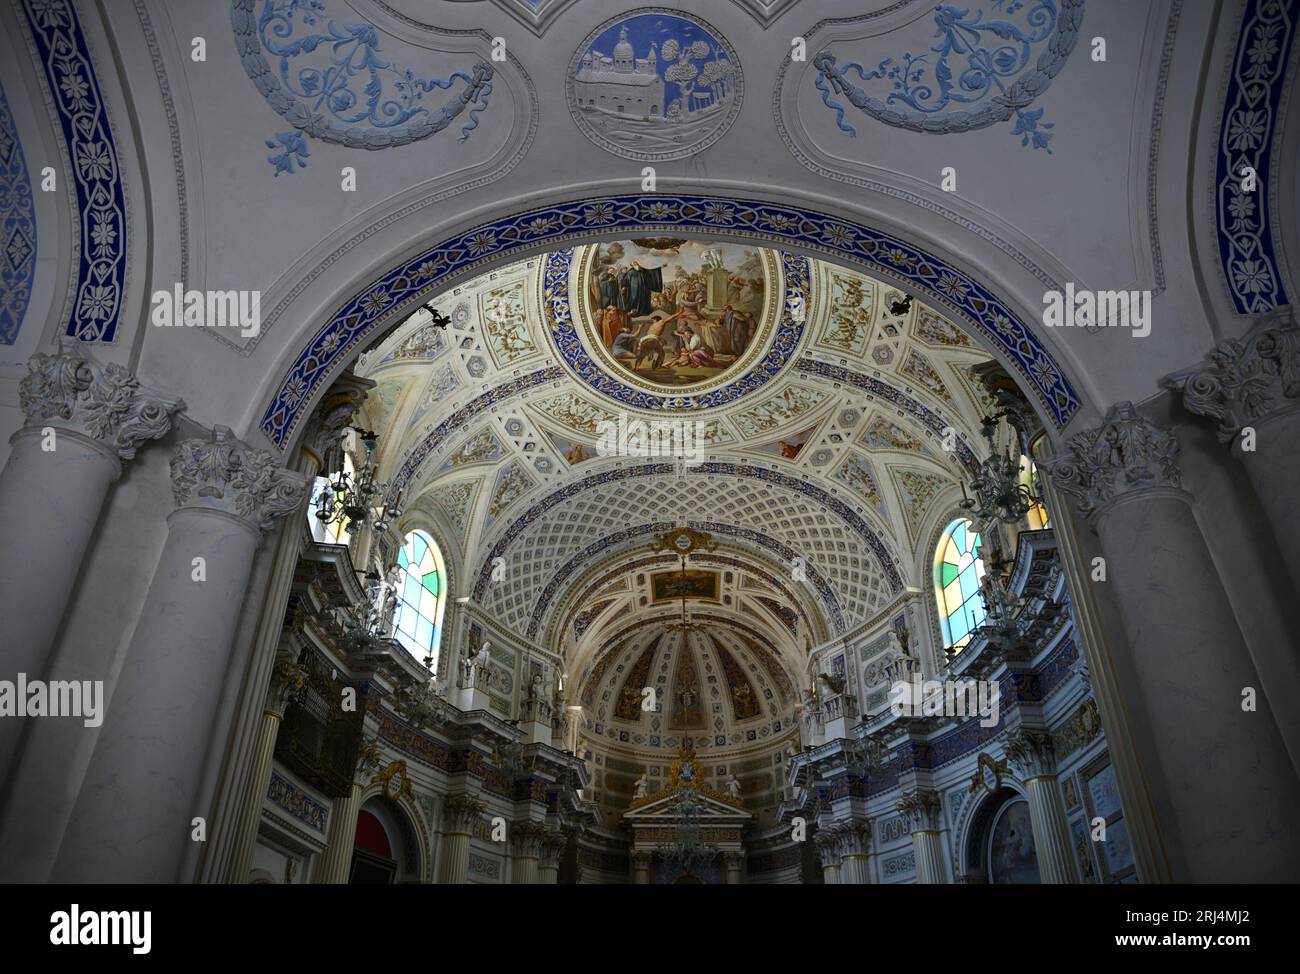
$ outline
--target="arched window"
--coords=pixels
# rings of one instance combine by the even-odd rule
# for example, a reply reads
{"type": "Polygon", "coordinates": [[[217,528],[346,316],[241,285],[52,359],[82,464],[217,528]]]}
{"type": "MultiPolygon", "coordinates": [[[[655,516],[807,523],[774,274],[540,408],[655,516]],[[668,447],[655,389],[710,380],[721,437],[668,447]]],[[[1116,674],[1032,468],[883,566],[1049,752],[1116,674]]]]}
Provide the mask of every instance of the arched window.
{"type": "Polygon", "coordinates": [[[961,518],[950,523],[939,540],[934,561],[934,580],[943,639],[945,648],[957,651],[965,647],[972,637],[972,632],[985,620],[986,610],[979,592],[980,581],[986,572],[982,557],[982,539],[969,520],[961,518]]]}
{"type": "Polygon", "coordinates": [[[397,605],[394,617],[395,638],[422,662],[426,655],[436,656],[440,633],[440,605],[443,592],[440,554],[431,537],[423,531],[417,530],[407,534],[403,548],[398,553],[397,605]]]}
{"type": "MultiPolygon", "coordinates": [[[[348,520],[342,516],[336,498],[331,497],[336,517],[327,523],[320,520],[317,513],[323,491],[332,494],[329,477],[317,476],[314,481],[311,500],[307,513],[310,528],[314,540],[320,543],[349,545],[351,540],[348,520]]],[[[353,481],[355,471],[351,456],[345,453],[343,463],[344,470],[348,476],[349,482],[353,481]]]]}

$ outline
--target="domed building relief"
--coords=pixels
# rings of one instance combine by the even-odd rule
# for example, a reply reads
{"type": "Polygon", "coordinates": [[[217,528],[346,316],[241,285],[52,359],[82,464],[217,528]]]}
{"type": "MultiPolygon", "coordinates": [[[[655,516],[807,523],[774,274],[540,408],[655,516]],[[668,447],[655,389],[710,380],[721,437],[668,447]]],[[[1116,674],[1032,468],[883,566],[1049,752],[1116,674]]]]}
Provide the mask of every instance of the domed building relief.
{"type": "Polygon", "coordinates": [[[601,23],[580,45],[570,65],[568,87],[569,109],[580,130],[595,144],[616,155],[643,161],[663,161],[691,156],[719,139],[732,124],[740,108],[743,85],[739,62],[729,43],[710,24],[676,10],[648,8],[601,23]]]}

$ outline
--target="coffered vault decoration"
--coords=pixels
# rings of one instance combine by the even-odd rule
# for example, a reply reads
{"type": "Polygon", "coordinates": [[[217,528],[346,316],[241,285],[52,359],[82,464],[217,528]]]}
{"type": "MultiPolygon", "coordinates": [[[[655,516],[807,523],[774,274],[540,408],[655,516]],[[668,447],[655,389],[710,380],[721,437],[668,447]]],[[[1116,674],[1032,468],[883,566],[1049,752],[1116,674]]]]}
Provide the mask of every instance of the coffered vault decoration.
{"type": "MultiPolygon", "coordinates": [[[[274,443],[284,448],[313,397],[374,332],[410,312],[451,283],[466,278],[474,269],[540,244],[560,244],[598,231],[679,232],[713,235],[723,230],[731,237],[748,237],[817,252],[903,282],[932,303],[976,329],[992,346],[1003,351],[1057,426],[1064,426],[1081,404],[1073,385],[1039,339],[1008,305],[963,271],[906,242],[863,225],[800,208],[717,197],[655,194],[588,199],[539,208],[468,230],[434,246],[374,280],[342,304],[299,353],[262,416],[261,428],[274,443]]],[[[549,369],[514,380],[512,384],[535,386],[550,381],[549,369]]],[[[486,410],[491,399],[475,407],[486,410]]]]}
{"type": "Polygon", "coordinates": [[[703,20],[679,10],[644,8],[605,21],[591,32],[579,46],[570,63],[566,85],[570,113],[582,134],[606,151],[638,161],[664,161],[692,156],[721,138],[739,113],[743,91],[743,79],[736,53],[718,31],[703,20]]]}
{"type": "Polygon", "coordinates": [[[381,54],[380,30],[366,21],[341,23],[332,16],[324,0],[260,0],[231,0],[231,26],[243,67],[269,105],[298,131],[280,132],[266,146],[281,150],[269,158],[277,174],[297,172],[309,155],[303,135],[355,148],[378,149],[402,145],[435,135],[464,115],[460,138],[463,142],[478,125],[478,115],[488,107],[492,89],[493,68],[483,59],[441,78],[392,61],[381,54]],[[426,97],[448,89],[454,93],[440,105],[425,104],[426,97]]]}
{"type": "MultiPolygon", "coordinates": [[[[765,283],[732,266],[699,301],[697,325],[722,350],[725,306],[756,308],[769,299],[789,313],[793,266],[804,313],[785,353],[743,361],[727,382],[742,388],[769,367],[761,393],[718,403],[708,414],[698,463],[684,465],[670,458],[602,455],[598,423],[617,417],[654,418],[654,401],[679,389],[648,361],[615,363],[590,345],[604,339],[591,328],[570,342],[550,314],[558,292],[590,304],[591,277],[576,273],[574,250],[558,251],[496,268],[437,295],[432,304],[452,321],[445,330],[429,331],[429,312],[419,309],[359,361],[357,371],[377,383],[364,418],[379,433],[381,477],[405,494],[408,507],[435,513],[468,568],[464,593],[499,625],[529,641],[557,649],[568,639],[588,641],[631,612],[675,609],[646,588],[620,595],[608,587],[636,566],[648,576],[676,567],[647,557],[653,536],[683,524],[711,533],[722,549],[689,568],[741,572],[782,611],[723,586],[726,610],[764,621],[770,639],[823,641],[873,619],[918,581],[916,544],[929,520],[947,515],[959,494],[956,479],[974,463],[979,418],[989,406],[966,373],[988,353],[937,309],[877,279],[820,261],[763,249],[774,277],[765,283]],[[523,359],[479,353],[504,318],[510,321],[511,346],[531,349],[523,359]],[[603,383],[652,399],[643,407],[602,394],[603,383]],[[618,606],[574,622],[573,606],[607,604],[613,598],[618,606]],[[840,364],[849,321],[856,369],[840,364]],[[951,450],[943,448],[947,429],[958,432],[951,450]],[[504,575],[493,579],[495,558],[504,563],[504,575]]],[[[663,281],[648,295],[653,312],[662,313],[663,281]]],[[[636,310],[635,322],[663,320],[636,310]]],[[[666,250],[670,238],[656,237],[653,249],[666,250]]]]}
{"type": "Polygon", "coordinates": [[[1050,151],[1052,123],[1043,121],[1044,109],[1029,109],[1064,65],[1076,43],[1085,0],[1055,0],[989,0],[982,8],[940,4],[933,10],[936,43],[925,54],[908,52],[884,58],[872,70],[855,61],[839,66],[835,54],[825,49],[814,56],[815,84],[825,105],[834,111],[838,128],[853,137],[857,129],[844,121],[842,98],[866,115],[888,125],[920,132],[951,133],[982,128],[1016,118],[1011,134],[1021,136],[1021,145],[1050,151]],[[850,76],[864,83],[875,82],[863,89],[850,76]]]}

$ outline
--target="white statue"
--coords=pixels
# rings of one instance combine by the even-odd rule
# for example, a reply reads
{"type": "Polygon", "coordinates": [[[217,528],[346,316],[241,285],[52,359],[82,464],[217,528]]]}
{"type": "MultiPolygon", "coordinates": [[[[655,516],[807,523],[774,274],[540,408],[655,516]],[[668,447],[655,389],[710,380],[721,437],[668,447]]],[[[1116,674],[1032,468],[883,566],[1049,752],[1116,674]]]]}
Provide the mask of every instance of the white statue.
{"type": "Polygon", "coordinates": [[[732,799],[739,800],[741,796],[741,784],[734,774],[729,774],[725,782],[724,786],[728,794],[732,799]]]}
{"type": "Polygon", "coordinates": [[[648,771],[643,771],[635,783],[634,799],[638,799],[646,797],[648,793],[648,771]]]}

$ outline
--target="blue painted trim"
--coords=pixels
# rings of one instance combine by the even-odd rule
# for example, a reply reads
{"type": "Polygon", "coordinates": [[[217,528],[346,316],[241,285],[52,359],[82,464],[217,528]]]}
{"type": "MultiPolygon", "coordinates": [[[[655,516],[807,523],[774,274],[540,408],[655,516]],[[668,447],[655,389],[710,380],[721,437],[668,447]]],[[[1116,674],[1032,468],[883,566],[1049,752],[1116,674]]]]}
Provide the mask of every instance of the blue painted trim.
{"type": "Polygon", "coordinates": [[[0,86],[0,344],[13,345],[16,340],[29,304],[35,275],[37,248],[37,227],[32,189],[20,138],[2,86],[0,86]]]}
{"type": "Polygon", "coordinates": [[[284,447],[312,399],[321,391],[337,368],[361,349],[378,330],[477,268],[546,245],[556,250],[565,243],[591,237],[591,233],[675,231],[684,230],[785,242],[904,280],[927,302],[969,321],[987,341],[1004,353],[1060,429],[1081,407],[1079,395],[1038,337],[1002,300],[961,270],[900,239],[859,224],[801,208],[718,197],[654,194],[593,198],[538,208],[468,230],[439,244],[381,276],[344,302],[299,354],[264,413],[260,427],[277,446],[284,447]]]}
{"type": "MultiPolygon", "coordinates": [[[[1216,235],[1227,287],[1238,314],[1257,315],[1288,303],[1270,224],[1270,195],[1273,185],[1271,161],[1296,24],[1300,16],[1300,0],[1248,0],[1228,81],[1217,149],[1216,178],[1216,235]],[[1242,191],[1243,168],[1252,167],[1257,175],[1257,189],[1251,193],[1242,191]]],[[[1290,173],[1278,173],[1280,179],[1292,178],[1290,173]]]]}
{"type": "Polygon", "coordinates": [[[55,106],[72,169],[80,240],[74,308],[64,334],[88,342],[112,342],[115,338],[124,300],[127,268],[126,203],[116,146],[86,38],[73,5],[65,0],[23,0],[23,8],[55,106]]]}

